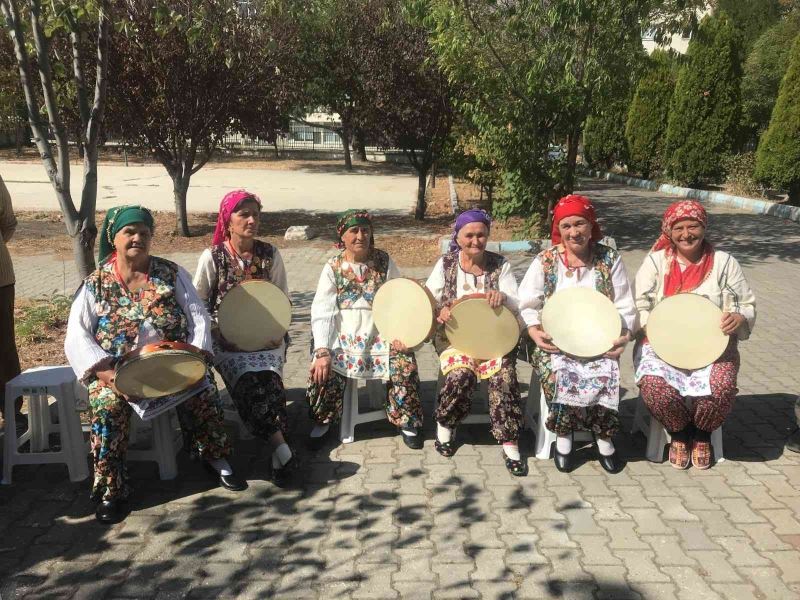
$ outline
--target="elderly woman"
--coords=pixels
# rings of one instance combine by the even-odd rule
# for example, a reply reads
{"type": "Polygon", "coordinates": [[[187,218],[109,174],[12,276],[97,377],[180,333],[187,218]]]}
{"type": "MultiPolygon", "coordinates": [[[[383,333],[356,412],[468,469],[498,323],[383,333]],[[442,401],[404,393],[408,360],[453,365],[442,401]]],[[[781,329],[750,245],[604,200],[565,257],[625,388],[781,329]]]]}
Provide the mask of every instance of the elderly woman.
{"type": "Polygon", "coordinates": [[[755,298],[737,261],[727,253],[713,248],[706,239],[707,213],[700,203],[686,200],[673,203],[664,213],[660,236],[637,273],[634,286],[641,323],[645,330],[650,312],[663,298],[680,293],[695,293],[708,298],[724,312],[719,327],[730,339],[726,350],[718,360],[704,368],[688,372],[674,368],[658,358],[646,338],[637,348],[634,356],[637,383],[643,400],[654,418],[664,425],[671,436],[669,459],[672,466],[684,470],[692,464],[699,469],[708,469],[713,461],[710,434],[721,425],[731,410],[737,392],[736,383],[740,360],[736,342],[748,338],[755,322],[755,298]],[[686,399],[690,397],[693,401],[689,407],[686,399]]]}
{"type": "Polygon", "coordinates": [[[310,434],[309,447],[315,450],[320,448],[331,424],[341,418],[347,378],[388,380],[386,408],[389,421],[398,428],[406,445],[415,450],[423,447],[422,428],[423,417],[419,394],[419,376],[414,355],[399,340],[382,340],[373,321],[372,303],[377,291],[383,283],[401,274],[387,253],[374,247],[372,217],[364,210],[349,210],[338,219],[337,226],[340,252],[330,259],[323,268],[311,308],[311,320],[313,339],[313,355],[307,392],[311,417],[315,424],[310,434]]]}
{"type": "MultiPolygon", "coordinates": [[[[150,336],[169,341],[187,342],[207,352],[211,350],[208,316],[192,285],[188,272],[169,261],[149,255],[154,222],[149,210],[137,206],[121,206],[108,210],[99,238],[99,268],[85,279],[73,302],[69,318],[65,343],[66,355],[79,380],[88,387],[92,418],[90,441],[94,462],[93,497],[99,501],[95,516],[103,523],[114,523],[123,516],[120,504],[130,493],[125,462],[132,408],[128,399],[118,391],[114,383],[116,362],[150,336]]],[[[231,452],[224,428],[222,410],[213,378],[208,372],[199,393],[176,407],[183,432],[193,443],[193,452],[203,458],[219,477],[222,486],[233,491],[243,490],[247,485],[235,476],[226,458],[231,452]]]]}
{"type": "Polygon", "coordinates": [[[602,467],[612,474],[621,470],[612,439],[619,428],[619,358],[630,339],[636,323],[636,312],[631,290],[623,263],[615,250],[598,242],[602,237],[593,206],[586,196],[570,195],[560,199],[554,209],[551,237],[553,246],[535,257],[520,285],[520,307],[529,335],[535,344],[531,361],[538,373],[549,409],[545,426],[557,435],[554,462],[559,471],[568,472],[573,468],[572,459],[573,433],[580,430],[590,430],[595,437],[602,467]],[[620,336],[603,356],[590,360],[580,360],[563,354],[542,327],[540,317],[542,309],[555,292],[574,287],[593,288],[612,300],[620,316],[620,336]]]}
{"type": "Polygon", "coordinates": [[[486,250],[492,220],[485,211],[476,209],[462,212],[456,220],[448,253],[438,260],[426,283],[437,304],[437,319],[440,325],[434,341],[445,380],[438,396],[438,405],[434,415],[437,422],[436,449],[444,457],[452,457],[456,451],[455,438],[456,428],[470,412],[472,391],[481,379],[487,379],[489,388],[489,412],[492,434],[502,446],[506,467],[515,476],[527,475],[527,463],[521,459],[518,443],[523,423],[523,418],[516,372],[516,350],[503,357],[480,361],[451,347],[444,331],[444,324],[450,320],[450,308],[456,300],[468,294],[484,293],[488,304],[494,308],[504,305],[516,313],[518,308],[517,283],[509,262],[502,256],[486,250]]]}
{"type": "Polygon", "coordinates": [[[269,280],[289,296],[286,273],[280,253],[274,246],[257,239],[261,207],[261,202],[255,195],[244,190],[236,190],[225,195],[221,202],[211,248],[204,251],[200,257],[193,282],[213,319],[212,334],[214,341],[214,365],[223,377],[232,399],[245,425],[253,435],[269,443],[272,449],[272,463],[271,480],[281,488],[287,484],[296,464],[293,452],[286,442],[287,429],[286,396],[282,378],[286,349],[284,340],[276,340],[260,351],[244,352],[220,336],[216,323],[219,306],[228,291],[245,280],[269,280]]]}

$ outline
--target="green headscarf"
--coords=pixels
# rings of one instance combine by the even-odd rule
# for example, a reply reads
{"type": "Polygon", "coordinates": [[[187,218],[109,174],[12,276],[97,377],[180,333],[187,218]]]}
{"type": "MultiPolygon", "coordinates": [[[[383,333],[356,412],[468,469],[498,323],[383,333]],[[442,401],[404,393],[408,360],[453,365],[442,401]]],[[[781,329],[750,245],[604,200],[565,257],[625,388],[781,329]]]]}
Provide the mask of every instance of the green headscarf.
{"type": "Polygon", "coordinates": [[[127,206],[120,206],[109,209],[105,217],[100,233],[98,257],[99,264],[102,265],[114,251],[114,238],[121,229],[126,226],[135,223],[143,223],[150,228],[151,232],[154,228],[154,219],[152,213],[147,209],[141,206],[125,205],[127,206]]]}
{"type": "MultiPolygon", "coordinates": [[[[351,227],[358,225],[372,227],[372,216],[366,209],[349,209],[339,215],[336,226],[338,236],[340,241],[336,246],[344,248],[341,238],[344,232],[351,227]]],[[[371,238],[371,245],[374,245],[374,241],[371,238]]]]}

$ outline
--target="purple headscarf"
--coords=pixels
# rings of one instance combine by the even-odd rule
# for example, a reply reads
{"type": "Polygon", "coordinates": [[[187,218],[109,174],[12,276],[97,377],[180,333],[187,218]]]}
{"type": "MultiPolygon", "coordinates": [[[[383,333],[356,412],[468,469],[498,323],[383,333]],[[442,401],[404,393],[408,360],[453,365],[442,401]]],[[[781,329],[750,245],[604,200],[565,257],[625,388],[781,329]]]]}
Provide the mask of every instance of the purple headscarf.
{"type": "Polygon", "coordinates": [[[458,233],[465,225],[476,222],[482,223],[490,230],[492,221],[490,216],[484,209],[470,209],[459,214],[454,224],[453,232],[449,247],[449,252],[454,252],[460,248],[456,240],[458,233]]]}

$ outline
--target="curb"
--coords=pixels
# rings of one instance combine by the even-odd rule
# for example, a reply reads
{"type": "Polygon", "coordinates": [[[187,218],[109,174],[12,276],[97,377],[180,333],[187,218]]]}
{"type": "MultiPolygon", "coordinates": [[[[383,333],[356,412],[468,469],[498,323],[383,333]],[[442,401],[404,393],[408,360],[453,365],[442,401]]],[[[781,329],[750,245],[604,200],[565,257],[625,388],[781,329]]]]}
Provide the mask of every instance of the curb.
{"type": "Polygon", "coordinates": [[[458,212],[458,199],[454,183],[454,179],[451,173],[448,177],[449,192],[451,212],[455,216],[458,212]]]}
{"type": "Polygon", "coordinates": [[[752,213],[772,216],[800,223],[800,207],[795,207],[769,201],[731,195],[725,193],[681,187],[668,184],[659,184],[653,181],[635,178],[602,171],[587,169],[582,169],[583,173],[596,178],[663,193],[732,207],[748,211],[752,213]]]}

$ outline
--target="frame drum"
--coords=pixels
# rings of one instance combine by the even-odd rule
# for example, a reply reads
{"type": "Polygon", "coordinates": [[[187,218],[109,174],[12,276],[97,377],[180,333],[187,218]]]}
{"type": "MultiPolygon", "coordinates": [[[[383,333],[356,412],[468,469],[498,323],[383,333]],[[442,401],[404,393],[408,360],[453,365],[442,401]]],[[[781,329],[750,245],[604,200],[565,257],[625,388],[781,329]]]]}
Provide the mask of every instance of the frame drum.
{"type": "Polygon", "coordinates": [[[556,292],[546,302],[541,313],[542,329],[552,337],[553,342],[563,353],[581,358],[590,358],[600,356],[611,349],[615,340],[620,337],[622,327],[619,313],[611,300],[595,289],[573,287],[556,292]]]}
{"type": "Polygon", "coordinates": [[[243,351],[251,352],[264,349],[270,341],[282,339],[290,327],[291,319],[291,302],[281,289],[269,282],[261,280],[246,280],[229,290],[220,303],[217,316],[220,332],[224,339],[233,344],[243,351]]]}
{"type": "Polygon", "coordinates": [[[395,278],[384,283],[378,290],[373,300],[372,309],[374,322],[382,338],[389,343],[396,339],[402,342],[409,348],[417,347],[432,336],[435,328],[435,301],[427,289],[414,280],[407,278],[395,278]]]}
{"type": "Polygon", "coordinates": [[[722,312],[713,302],[701,295],[690,293],[684,293],[664,298],[658,303],[650,313],[646,326],[647,338],[656,355],[665,362],[677,368],[692,370],[703,368],[717,360],[726,349],[730,339],[721,329],[722,312]]]}
{"type": "Polygon", "coordinates": [[[193,386],[206,376],[206,363],[200,350],[194,346],[180,342],[169,342],[165,341],[146,345],[126,354],[117,365],[115,372],[115,385],[121,393],[134,398],[155,398],[178,393],[193,386]]]}
{"type": "Polygon", "coordinates": [[[486,294],[471,294],[458,299],[450,308],[451,319],[445,324],[445,332],[452,347],[475,359],[486,360],[505,356],[517,346],[520,334],[520,325],[512,311],[505,306],[492,309],[486,300],[486,294]]]}

